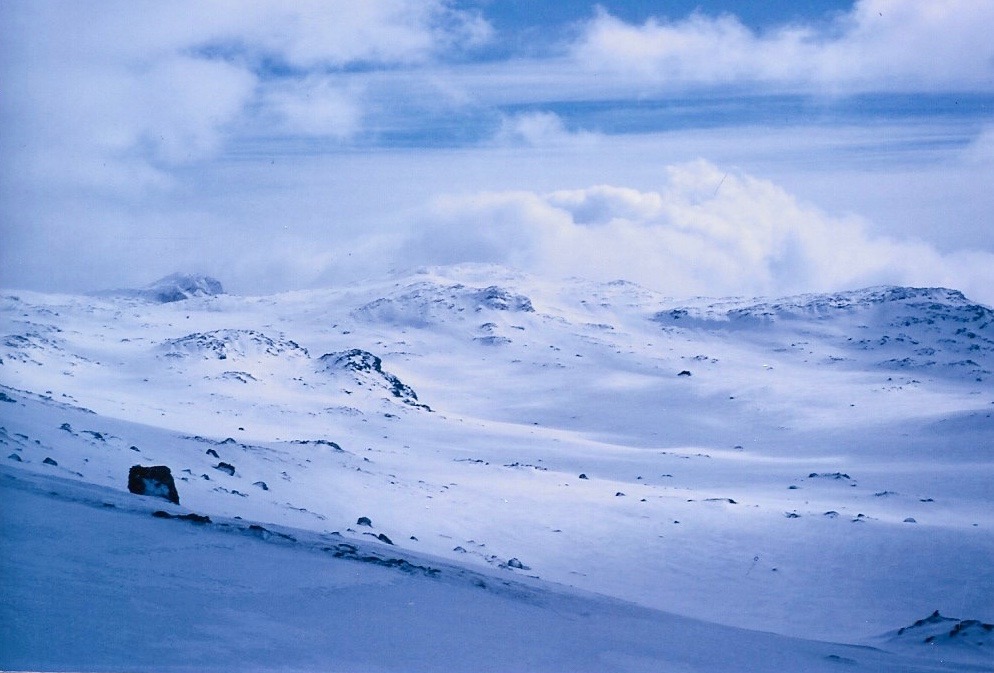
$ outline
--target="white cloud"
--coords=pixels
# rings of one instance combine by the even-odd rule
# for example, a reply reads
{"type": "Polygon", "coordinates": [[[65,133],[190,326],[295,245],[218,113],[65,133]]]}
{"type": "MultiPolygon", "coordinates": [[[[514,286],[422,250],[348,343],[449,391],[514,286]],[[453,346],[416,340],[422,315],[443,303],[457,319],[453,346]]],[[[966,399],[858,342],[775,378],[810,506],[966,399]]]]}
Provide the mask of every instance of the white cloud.
{"type": "Polygon", "coordinates": [[[675,295],[782,294],[807,291],[824,291],[879,284],[945,285],[965,290],[981,301],[994,301],[994,254],[961,252],[943,255],[924,243],[870,235],[860,219],[832,217],[798,200],[774,184],[736,172],[726,172],[703,160],[669,167],[667,184],[657,193],[605,186],[538,194],[529,192],[484,193],[440,200],[404,251],[431,264],[470,261],[512,264],[532,270],[599,279],[626,278],[675,295]]]}
{"type": "Polygon", "coordinates": [[[257,84],[256,78],[246,71],[226,63],[173,55],[159,60],[129,83],[129,99],[118,101],[127,108],[127,115],[118,123],[131,126],[132,144],[148,143],[155,159],[171,164],[185,163],[213,155],[221,144],[223,128],[239,116],[243,107],[253,94],[257,84]]]}
{"type": "Polygon", "coordinates": [[[545,111],[538,111],[503,117],[493,140],[499,145],[521,145],[533,147],[547,147],[569,145],[574,146],[578,143],[596,144],[600,136],[582,131],[576,132],[568,130],[561,117],[554,113],[545,111]]]}
{"type": "Polygon", "coordinates": [[[264,98],[266,106],[279,119],[286,132],[340,138],[347,138],[355,134],[361,127],[362,113],[359,94],[346,87],[334,85],[325,78],[313,76],[302,80],[293,80],[270,87],[264,98]]]}
{"type": "Polygon", "coordinates": [[[28,175],[58,183],[120,190],[127,181],[137,188],[170,184],[166,174],[171,167],[212,157],[223,146],[231,130],[251,123],[254,114],[269,112],[267,133],[322,134],[341,139],[355,133],[362,121],[362,92],[332,82],[327,70],[355,64],[389,66],[425,63],[448,50],[468,48],[487,39],[489,26],[477,15],[454,11],[442,0],[378,0],[358,3],[344,0],[281,2],[275,0],[154,3],[108,0],[89,3],[4,2],[0,10],[4,95],[0,99],[0,118],[9,143],[5,164],[16,177],[28,175]],[[273,79],[265,68],[292,67],[309,74],[273,79]]]}
{"type": "Polygon", "coordinates": [[[575,60],[588,71],[608,73],[647,87],[760,83],[819,91],[902,90],[994,90],[994,45],[989,36],[989,27],[994,24],[994,3],[971,0],[932,0],[926,3],[903,0],[859,0],[850,13],[841,16],[830,26],[821,30],[806,26],[784,26],[765,34],[754,33],[733,16],[709,17],[699,13],[674,23],[652,19],[641,25],[628,24],[601,10],[572,49],[575,60]]]}

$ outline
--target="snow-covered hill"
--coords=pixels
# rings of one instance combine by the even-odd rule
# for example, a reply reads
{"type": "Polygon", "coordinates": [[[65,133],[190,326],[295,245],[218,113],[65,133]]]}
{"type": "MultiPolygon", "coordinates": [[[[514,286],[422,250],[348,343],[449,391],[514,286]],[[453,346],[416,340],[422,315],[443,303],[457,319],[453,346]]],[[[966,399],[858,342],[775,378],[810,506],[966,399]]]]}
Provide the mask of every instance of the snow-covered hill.
{"type": "Polygon", "coordinates": [[[224,294],[223,286],[219,281],[208,276],[178,273],[174,273],[138,289],[122,289],[100,292],[96,296],[115,297],[129,297],[143,299],[150,302],[165,303],[180,301],[195,297],[204,297],[224,294]]]}
{"type": "MultiPolygon", "coordinates": [[[[952,290],[890,287],[779,299],[674,300],[626,282],[548,281],[485,265],[430,269],[349,287],[254,298],[194,290],[172,302],[137,293],[82,297],[5,291],[2,298],[0,433],[4,466],[4,566],[21,568],[4,579],[3,642],[20,644],[0,657],[0,667],[131,668],[113,639],[90,659],[84,646],[101,638],[97,626],[85,639],[63,634],[66,658],[41,657],[43,639],[87,615],[120,610],[112,587],[49,611],[67,590],[112,577],[99,560],[111,556],[167,593],[206,591],[204,601],[188,595],[173,607],[231,627],[209,631],[229,654],[253,639],[295,652],[292,667],[318,669],[459,670],[577,670],[737,670],[830,669],[849,662],[860,670],[973,670],[989,661],[990,640],[914,642],[887,636],[937,610],[981,625],[994,621],[994,485],[994,313],[952,290]],[[432,608],[408,613],[391,636],[315,637],[320,615],[380,628],[411,590],[432,608]],[[132,465],[168,465],[181,505],[126,492],[132,465]],[[273,582],[266,569],[276,562],[301,574],[289,590],[244,588],[273,582]],[[326,597],[280,628],[304,590],[326,597]],[[70,533],[35,540],[55,516],[74,522],[70,533]],[[210,587],[218,582],[239,585],[239,607],[210,587]],[[150,517],[156,512],[209,516],[209,524],[150,517]],[[433,657],[421,652],[426,637],[445,641],[433,657]],[[824,641],[875,646],[875,650],[823,646],[824,641]],[[243,580],[219,568],[243,563],[243,580]],[[680,647],[659,648],[659,641],[679,635],[680,647]],[[766,648],[785,653],[775,661],[756,653],[766,648]],[[540,647],[531,636],[544,628],[551,634],[540,647]],[[173,562],[149,563],[150,548],[173,562]]],[[[246,650],[210,667],[274,666],[281,662],[246,650]]]]}

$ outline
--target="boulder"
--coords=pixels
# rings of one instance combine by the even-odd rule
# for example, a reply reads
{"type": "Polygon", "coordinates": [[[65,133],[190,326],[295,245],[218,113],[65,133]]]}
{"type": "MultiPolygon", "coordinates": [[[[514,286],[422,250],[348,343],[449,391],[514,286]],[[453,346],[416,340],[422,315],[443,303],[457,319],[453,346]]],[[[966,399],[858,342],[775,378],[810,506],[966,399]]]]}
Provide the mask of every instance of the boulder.
{"type": "Polygon", "coordinates": [[[179,504],[179,497],[169,466],[149,466],[135,465],[130,468],[128,480],[128,490],[132,493],[165,499],[175,504],[179,504]]]}
{"type": "Polygon", "coordinates": [[[224,462],[219,462],[218,465],[214,466],[214,469],[224,472],[230,475],[230,476],[234,476],[236,470],[234,466],[228,463],[224,462]]]}

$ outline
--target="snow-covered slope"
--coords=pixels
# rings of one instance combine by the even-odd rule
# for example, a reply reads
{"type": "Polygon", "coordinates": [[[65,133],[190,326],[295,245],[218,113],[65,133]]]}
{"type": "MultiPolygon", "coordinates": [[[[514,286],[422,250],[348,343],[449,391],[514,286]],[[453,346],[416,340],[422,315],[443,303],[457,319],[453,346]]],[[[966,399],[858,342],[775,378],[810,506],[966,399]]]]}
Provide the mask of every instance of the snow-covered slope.
{"type": "MultiPolygon", "coordinates": [[[[947,289],[882,288],[774,300],[673,300],[626,282],[549,281],[483,265],[433,269],[350,287],[261,297],[208,294],[160,304],[137,296],[86,297],[4,292],[0,357],[4,498],[25,505],[3,519],[16,544],[4,545],[4,565],[28,558],[32,526],[44,526],[39,509],[59,510],[115,540],[127,520],[180,565],[192,546],[168,536],[195,524],[142,518],[151,509],[210,516],[212,523],[195,529],[209,548],[236,548],[254,570],[274,551],[230,534],[252,524],[308,542],[278,547],[291,567],[368,575],[381,602],[410,588],[402,566],[440,567],[461,578],[459,588],[414,572],[438,621],[429,633],[513,642],[507,627],[481,626],[489,609],[554,634],[543,659],[523,633],[514,659],[490,655],[496,670],[660,670],[659,663],[694,670],[767,670],[774,664],[749,654],[726,666],[743,637],[795,657],[805,671],[851,662],[865,670],[964,670],[988,661],[989,641],[910,643],[888,635],[936,611],[981,624],[993,622],[994,494],[994,327],[991,310],[947,289]],[[170,466],[182,504],[127,494],[128,468],[135,464],[170,466]],[[319,540],[398,560],[394,568],[314,552],[319,540]],[[579,634],[602,654],[579,667],[569,644],[579,634]],[[879,650],[829,652],[810,640],[872,645],[879,650]],[[586,613],[613,615],[578,628],[561,600],[586,613]],[[470,590],[477,579],[507,583],[498,597],[470,590]],[[658,648],[658,639],[693,630],[677,650],[658,648]],[[621,614],[639,623],[619,646],[621,614]],[[465,613],[440,609],[456,593],[465,613]],[[116,504],[109,513],[91,505],[105,500],[116,504]],[[948,663],[933,669],[937,647],[948,663]]],[[[405,659],[395,648],[414,647],[399,625],[395,637],[358,638],[381,655],[350,659],[335,638],[297,646],[302,668],[444,669],[443,659],[405,659]]],[[[276,590],[244,605],[231,632],[214,636],[234,648],[255,615],[280,594],[276,590]]],[[[117,546],[83,545],[79,561],[58,571],[68,582],[86,583],[94,560],[117,546]]],[[[29,562],[23,575],[7,576],[4,595],[18,596],[52,572],[29,562]]],[[[7,633],[26,643],[50,628],[11,616],[7,633]]],[[[119,668],[109,646],[106,659],[47,659],[53,666],[119,668]]],[[[148,567],[158,583],[194,588],[198,572],[176,576],[148,567]]],[[[42,666],[25,644],[19,666],[42,666]]],[[[225,580],[214,569],[200,578],[205,584],[225,580]]],[[[255,655],[230,661],[270,666],[255,655]]],[[[191,599],[189,610],[221,610],[191,599]]],[[[372,620],[356,601],[347,610],[372,620]]],[[[343,606],[321,606],[343,620],[343,606]]],[[[348,600],[373,600],[357,588],[348,600]]]]}

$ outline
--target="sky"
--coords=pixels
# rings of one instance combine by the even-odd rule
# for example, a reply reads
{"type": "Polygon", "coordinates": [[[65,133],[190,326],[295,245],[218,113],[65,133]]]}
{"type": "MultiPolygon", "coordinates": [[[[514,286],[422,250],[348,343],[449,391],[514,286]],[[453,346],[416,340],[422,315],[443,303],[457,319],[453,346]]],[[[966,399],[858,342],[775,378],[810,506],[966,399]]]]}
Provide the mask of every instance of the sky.
{"type": "Polygon", "coordinates": [[[994,0],[813,0],[802,3],[759,3],[742,0],[611,0],[595,3],[535,0],[189,1],[0,2],[0,287],[65,292],[140,286],[175,271],[212,274],[234,292],[255,294],[344,284],[433,264],[483,261],[555,276],[630,280],[673,296],[779,295],[894,284],[949,286],[994,305],[994,41],[994,0]]]}

